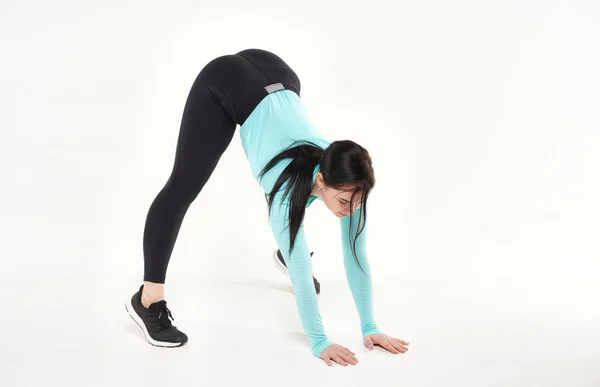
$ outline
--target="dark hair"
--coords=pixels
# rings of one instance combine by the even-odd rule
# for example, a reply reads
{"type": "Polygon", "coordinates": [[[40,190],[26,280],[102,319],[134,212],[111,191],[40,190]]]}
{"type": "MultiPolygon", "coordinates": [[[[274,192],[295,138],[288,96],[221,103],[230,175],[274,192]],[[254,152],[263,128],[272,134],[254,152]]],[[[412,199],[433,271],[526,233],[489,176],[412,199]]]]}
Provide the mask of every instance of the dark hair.
{"type": "MultiPolygon", "coordinates": [[[[271,192],[267,194],[267,200],[270,216],[272,204],[275,196],[285,182],[289,181],[283,196],[284,200],[290,194],[289,218],[290,222],[290,255],[293,248],[297,233],[303,221],[307,203],[313,188],[313,176],[314,168],[319,165],[325,184],[337,190],[354,191],[350,201],[350,208],[354,208],[354,198],[356,194],[362,191],[359,224],[352,246],[352,252],[355,260],[360,267],[356,254],[356,240],[364,229],[366,222],[366,203],[370,192],[375,184],[375,180],[371,157],[365,148],[350,140],[334,141],[325,149],[308,140],[300,140],[295,142],[270,160],[259,174],[259,178],[284,159],[292,159],[291,163],[287,166],[279,176],[271,192]]],[[[352,230],[353,215],[351,210],[350,217],[350,230],[352,230]]]]}

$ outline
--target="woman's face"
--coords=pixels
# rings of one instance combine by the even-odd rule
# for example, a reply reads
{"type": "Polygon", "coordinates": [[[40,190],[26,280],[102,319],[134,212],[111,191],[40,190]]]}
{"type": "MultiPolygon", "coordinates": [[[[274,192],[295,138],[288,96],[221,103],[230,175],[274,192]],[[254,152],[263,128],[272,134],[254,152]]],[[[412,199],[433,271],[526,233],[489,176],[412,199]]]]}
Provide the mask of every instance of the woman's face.
{"type": "Polygon", "coordinates": [[[342,218],[349,215],[361,207],[362,193],[358,192],[354,198],[353,209],[350,203],[355,187],[345,187],[341,191],[325,185],[321,174],[319,171],[316,182],[316,194],[322,198],[325,204],[330,211],[339,218],[342,218]]]}

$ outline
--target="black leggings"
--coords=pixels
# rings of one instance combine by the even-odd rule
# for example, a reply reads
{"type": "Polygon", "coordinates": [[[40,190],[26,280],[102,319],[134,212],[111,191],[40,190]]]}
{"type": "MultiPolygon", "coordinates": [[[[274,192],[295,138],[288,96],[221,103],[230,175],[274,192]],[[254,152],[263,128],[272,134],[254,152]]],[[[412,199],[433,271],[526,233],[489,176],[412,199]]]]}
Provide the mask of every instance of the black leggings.
{"type": "Polygon", "coordinates": [[[225,55],[212,60],[199,73],[192,86],[184,108],[177,145],[174,166],[170,177],[151,205],[147,215],[143,239],[144,267],[144,281],[164,283],[168,264],[184,217],[189,207],[207,182],[218,162],[231,141],[236,129],[236,125],[242,125],[261,100],[269,94],[282,86],[300,95],[300,82],[295,72],[278,56],[268,51],[257,49],[247,49],[232,55],[225,55]]]}

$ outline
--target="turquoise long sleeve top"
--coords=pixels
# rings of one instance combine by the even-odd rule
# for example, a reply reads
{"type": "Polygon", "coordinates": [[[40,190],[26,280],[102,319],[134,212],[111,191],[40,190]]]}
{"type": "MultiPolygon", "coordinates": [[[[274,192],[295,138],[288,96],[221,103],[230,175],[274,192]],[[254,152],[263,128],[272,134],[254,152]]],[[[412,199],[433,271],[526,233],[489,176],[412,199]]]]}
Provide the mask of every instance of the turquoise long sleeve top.
{"type": "MultiPolygon", "coordinates": [[[[254,177],[258,181],[265,193],[270,193],[278,177],[292,160],[282,160],[259,180],[258,174],[273,157],[297,140],[309,140],[325,148],[331,143],[324,139],[309,117],[300,97],[291,90],[279,90],[268,95],[260,102],[240,128],[242,145],[254,177]]],[[[320,358],[321,352],[334,343],[327,338],[319,311],[317,297],[312,278],[312,262],[304,231],[304,224],[299,228],[293,251],[289,253],[290,242],[289,229],[289,200],[282,197],[287,181],[275,196],[270,215],[270,225],[277,244],[282,254],[290,275],[300,318],[314,355],[320,358]]],[[[351,242],[356,233],[358,222],[358,210],[353,219],[353,229],[349,230],[350,222],[350,215],[340,219],[340,229],[342,240],[345,274],[360,318],[362,337],[380,332],[374,319],[372,285],[366,247],[368,223],[356,242],[356,254],[361,266],[368,276],[363,273],[356,263],[352,254],[351,242]]],[[[307,202],[306,207],[311,205],[319,197],[311,196],[307,202]]],[[[320,169],[318,164],[313,171],[313,184],[320,169]]]]}

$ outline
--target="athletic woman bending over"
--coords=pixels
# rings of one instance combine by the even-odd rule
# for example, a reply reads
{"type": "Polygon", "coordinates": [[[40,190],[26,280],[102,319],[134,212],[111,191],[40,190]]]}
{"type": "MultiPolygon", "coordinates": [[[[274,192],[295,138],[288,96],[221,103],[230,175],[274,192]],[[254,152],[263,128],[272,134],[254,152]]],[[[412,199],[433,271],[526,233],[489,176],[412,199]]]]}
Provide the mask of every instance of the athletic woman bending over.
{"type": "Polygon", "coordinates": [[[279,248],[273,255],[276,263],[290,278],[300,318],[314,355],[323,359],[329,366],[334,361],[345,366],[358,363],[354,352],[329,340],[324,330],[317,302],[320,285],[312,274],[311,254],[306,243],[303,221],[306,208],[317,198],[340,220],[345,272],[360,319],[362,339],[368,348],[378,345],[393,353],[406,352],[409,343],[381,333],[375,321],[373,310],[372,286],[366,248],[367,212],[367,199],[376,182],[369,152],[351,140],[328,142],[311,122],[300,97],[300,80],[290,66],[274,53],[259,49],[247,49],[232,55],[224,55],[212,60],[202,69],[192,85],[183,113],[173,170],[168,180],[149,208],[143,237],[144,283],[126,304],[128,312],[143,331],[147,340],[155,346],[177,347],[187,343],[188,337],[171,323],[172,316],[164,298],[164,285],[168,263],[183,219],[189,207],[208,180],[239,125],[242,144],[252,172],[264,191],[268,205],[270,226],[279,248]]]}

